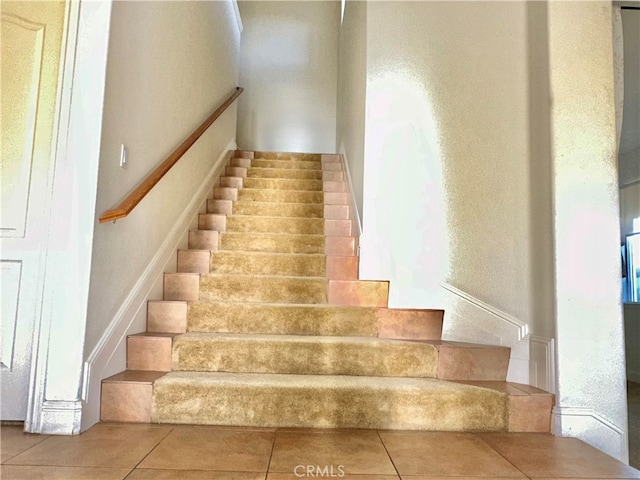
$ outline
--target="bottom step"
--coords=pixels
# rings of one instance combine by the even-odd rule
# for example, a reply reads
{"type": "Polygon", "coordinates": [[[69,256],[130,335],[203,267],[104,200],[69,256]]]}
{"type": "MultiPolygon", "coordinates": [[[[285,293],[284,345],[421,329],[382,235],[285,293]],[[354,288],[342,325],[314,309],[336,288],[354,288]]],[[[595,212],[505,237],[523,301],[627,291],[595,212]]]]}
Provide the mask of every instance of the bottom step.
{"type": "Polygon", "coordinates": [[[153,386],[152,421],[157,423],[235,425],[270,427],[353,428],[485,432],[508,430],[509,416],[508,394],[491,389],[432,379],[367,377],[361,376],[250,374],[199,372],[171,372],[155,381],[153,386]]]}

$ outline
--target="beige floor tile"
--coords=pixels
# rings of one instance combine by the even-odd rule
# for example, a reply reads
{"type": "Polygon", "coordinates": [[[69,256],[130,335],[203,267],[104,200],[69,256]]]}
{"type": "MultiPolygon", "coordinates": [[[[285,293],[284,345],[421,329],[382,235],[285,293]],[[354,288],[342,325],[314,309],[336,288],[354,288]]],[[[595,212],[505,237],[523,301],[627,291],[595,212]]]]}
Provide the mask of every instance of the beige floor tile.
{"type": "Polygon", "coordinates": [[[82,467],[29,466],[14,465],[3,465],[0,470],[1,474],[0,477],[4,480],[122,480],[132,471],[128,468],[104,468],[82,467]]]}
{"type": "Polygon", "coordinates": [[[6,464],[21,465],[77,466],[89,467],[132,468],[139,462],[171,431],[171,427],[166,427],[143,425],[99,424],[80,435],[66,436],[51,436],[28,450],[10,459],[6,464]]]}
{"type": "Polygon", "coordinates": [[[625,478],[640,478],[640,472],[620,462],[600,451],[575,438],[557,437],[546,434],[481,434],[477,436],[482,439],[528,476],[541,478],[548,477],[578,478],[580,477],[616,479],[625,478]]]}
{"type": "Polygon", "coordinates": [[[396,471],[376,432],[370,430],[341,432],[337,431],[316,433],[305,431],[296,432],[292,431],[279,431],[276,436],[269,472],[275,472],[291,474],[297,466],[309,466],[332,469],[336,476],[341,465],[347,474],[372,474],[395,475],[396,471]]]}
{"type": "Polygon", "coordinates": [[[417,432],[395,433],[381,432],[380,435],[398,471],[402,477],[409,475],[442,476],[499,477],[509,477],[524,478],[523,474],[512,465],[473,434],[432,432],[417,432]]]}
{"type": "MultiPolygon", "coordinates": [[[[308,480],[320,479],[329,480],[337,480],[335,479],[343,480],[399,480],[400,477],[396,475],[384,475],[362,474],[349,474],[345,473],[342,477],[336,469],[332,478],[329,473],[323,476],[316,472],[310,476],[302,475],[304,476],[297,476],[293,473],[267,473],[267,480],[299,480],[303,479],[308,480]]],[[[300,470],[299,475],[302,474],[300,470]]]]}
{"type": "MultiPolygon", "coordinates": [[[[495,477],[491,476],[490,477],[484,476],[462,476],[464,477],[456,476],[440,476],[408,475],[402,475],[401,478],[403,480],[480,480],[521,480],[527,477],[509,477],[499,476],[495,477]]],[[[564,480],[573,480],[571,479],[561,479],[564,480]]]]}
{"type": "Polygon", "coordinates": [[[128,476],[126,480],[265,480],[266,473],[242,472],[233,472],[202,470],[169,470],[147,469],[136,469],[128,476]]]}
{"type": "Polygon", "coordinates": [[[0,440],[1,462],[2,463],[19,454],[48,438],[48,435],[43,435],[24,433],[23,426],[0,426],[0,440]]]}
{"type": "Polygon", "coordinates": [[[272,448],[275,432],[258,430],[254,431],[223,429],[215,427],[197,426],[190,427],[176,427],[138,467],[143,468],[197,470],[211,470],[249,472],[266,472],[272,448]]]}

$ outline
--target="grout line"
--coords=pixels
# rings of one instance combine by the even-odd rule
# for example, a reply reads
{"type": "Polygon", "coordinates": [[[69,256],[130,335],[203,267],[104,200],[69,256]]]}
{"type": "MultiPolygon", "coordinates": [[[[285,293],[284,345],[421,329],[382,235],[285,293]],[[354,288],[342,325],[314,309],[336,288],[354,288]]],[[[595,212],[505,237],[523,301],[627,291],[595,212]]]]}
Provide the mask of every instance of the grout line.
{"type": "MultiPolygon", "coordinates": [[[[472,433],[473,437],[478,439],[479,440],[484,444],[489,447],[492,451],[496,452],[499,456],[503,458],[510,464],[527,479],[531,479],[533,477],[530,477],[524,472],[516,466],[513,462],[483,439],[483,438],[475,433],[472,433]]],[[[506,432],[507,434],[510,432],[506,432]]]]}
{"type": "Polygon", "coordinates": [[[377,434],[379,439],[393,466],[399,479],[402,479],[402,477],[392,457],[387,448],[387,447],[382,438],[379,430],[376,430],[376,434],[377,434]]]}
{"type": "MultiPolygon", "coordinates": [[[[32,435],[42,435],[43,438],[37,442],[23,450],[8,458],[4,459],[1,465],[7,465],[6,461],[7,462],[25,453],[45,441],[53,437],[52,435],[48,434],[34,434],[27,432],[25,433],[23,429],[22,433],[32,435]]],[[[1,427],[0,429],[0,437],[1,435],[1,427]]]]}
{"type": "MultiPolygon", "coordinates": [[[[177,427],[171,426],[168,431],[167,434],[160,439],[143,457],[133,468],[131,472],[126,476],[128,476],[135,470],[136,470],[141,463],[166,439],[176,428],[177,427]]],[[[158,424],[156,425],[162,426],[162,424],[158,424]]],[[[151,424],[149,425],[153,425],[155,424],[151,424]]]]}
{"type": "Polygon", "coordinates": [[[274,431],[272,446],[271,451],[269,457],[269,459],[265,474],[265,480],[268,476],[273,455],[275,448],[275,444],[277,437],[277,435],[279,430],[277,427],[274,431]]]}

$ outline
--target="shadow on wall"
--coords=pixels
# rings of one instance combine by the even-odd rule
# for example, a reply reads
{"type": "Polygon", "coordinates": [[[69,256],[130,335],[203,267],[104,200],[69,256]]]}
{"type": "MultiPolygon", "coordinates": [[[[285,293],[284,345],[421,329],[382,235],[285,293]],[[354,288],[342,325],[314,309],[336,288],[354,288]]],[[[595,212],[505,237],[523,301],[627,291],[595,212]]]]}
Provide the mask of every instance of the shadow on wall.
{"type": "Polygon", "coordinates": [[[551,130],[550,103],[550,88],[548,15],[546,2],[527,2],[527,48],[529,104],[529,183],[530,201],[529,226],[531,242],[530,257],[530,276],[529,283],[532,290],[532,297],[530,317],[532,323],[542,322],[542,325],[532,325],[533,330],[546,333],[549,337],[553,335],[554,301],[553,235],[550,227],[553,223],[552,214],[551,130]]]}

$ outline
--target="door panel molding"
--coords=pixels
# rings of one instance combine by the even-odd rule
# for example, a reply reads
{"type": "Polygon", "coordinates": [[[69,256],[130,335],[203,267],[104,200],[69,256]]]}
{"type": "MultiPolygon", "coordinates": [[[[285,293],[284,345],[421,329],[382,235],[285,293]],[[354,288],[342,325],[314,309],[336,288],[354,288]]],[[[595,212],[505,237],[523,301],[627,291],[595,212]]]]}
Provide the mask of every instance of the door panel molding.
{"type": "Polygon", "coordinates": [[[16,15],[3,12],[0,17],[2,28],[2,57],[11,61],[5,60],[2,65],[2,76],[3,80],[2,99],[3,136],[7,135],[2,142],[2,223],[0,230],[2,237],[24,238],[30,201],[32,172],[35,158],[36,123],[44,47],[45,25],[16,15]]]}

